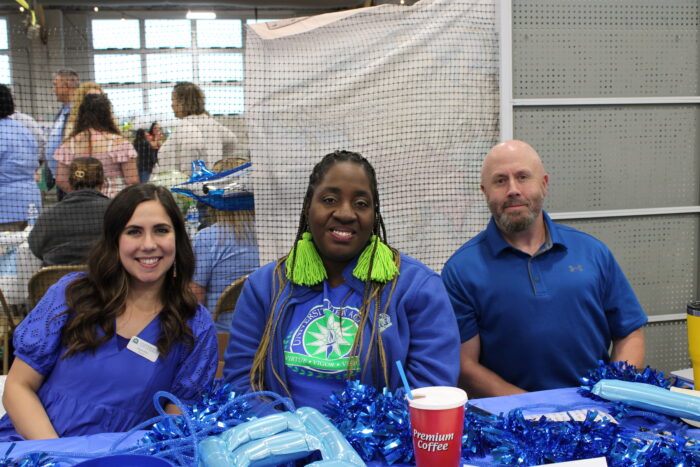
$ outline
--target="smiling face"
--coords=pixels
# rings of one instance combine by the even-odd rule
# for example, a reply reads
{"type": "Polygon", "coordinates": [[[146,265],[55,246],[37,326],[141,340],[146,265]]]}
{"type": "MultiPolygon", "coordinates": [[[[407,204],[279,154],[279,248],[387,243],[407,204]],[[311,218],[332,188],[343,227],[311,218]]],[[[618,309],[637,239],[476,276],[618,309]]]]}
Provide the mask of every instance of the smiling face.
{"type": "Polygon", "coordinates": [[[331,166],[314,191],[312,195],[307,214],[312,237],[330,277],[338,273],[342,273],[342,269],[365,247],[372,233],[375,220],[375,202],[369,178],[362,165],[351,162],[339,162],[331,166]]]}
{"type": "Polygon", "coordinates": [[[172,222],[166,211],[159,201],[152,200],[139,203],[120,235],[118,245],[120,262],[130,277],[130,286],[137,288],[161,287],[165,276],[170,270],[174,262],[176,249],[175,234],[172,222]]]}
{"type": "Polygon", "coordinates": [[[499,228],[507,234],[525,231],[541,216],[544,197],[547,192],[548,176],[545,172],[540,158],[532,147],[520,141],[511,141],[495,146],[489,153],[484,161],[481,178],[481,188],[486,197],[489,208],[499,228]]]}

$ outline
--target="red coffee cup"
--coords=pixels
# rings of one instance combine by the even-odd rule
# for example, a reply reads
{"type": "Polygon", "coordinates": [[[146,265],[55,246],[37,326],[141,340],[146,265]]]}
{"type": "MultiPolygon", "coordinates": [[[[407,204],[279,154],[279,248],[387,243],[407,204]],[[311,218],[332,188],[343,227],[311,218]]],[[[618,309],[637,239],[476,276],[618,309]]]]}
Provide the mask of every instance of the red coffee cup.
{"type": "Polygon", "coordinates": [[[452,467],[460,465],[461,453],[461,440],[463,431],[464,415],[464,407],[468,399],[466,393],[459,388],[438,386],[417,389],[412,391],[413,400],[409,400],[409,407],[416,467],[452,467]]]}

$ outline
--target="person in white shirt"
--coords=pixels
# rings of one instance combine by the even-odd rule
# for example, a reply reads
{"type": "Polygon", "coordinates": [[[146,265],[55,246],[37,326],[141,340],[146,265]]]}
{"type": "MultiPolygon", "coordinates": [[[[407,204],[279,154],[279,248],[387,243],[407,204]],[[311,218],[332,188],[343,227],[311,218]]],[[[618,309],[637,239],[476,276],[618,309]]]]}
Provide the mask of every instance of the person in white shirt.
{"type": "Polygon", "coordinates": [[[158,166],[153,172],[179,171],[189,176],[191,172],[191,161],[200,159],[204,160],[209,168],[218,160],[231,156],[235,148],[237,139],[234,133],[211,117],[205,110],[205,97],[201,89],[195,84],[188,82],[180,82],[175,85],[172,94],[172,107],[176,117],[181,119],[173,129],[172,133],[159,151],[158,160],[158,166]]]}

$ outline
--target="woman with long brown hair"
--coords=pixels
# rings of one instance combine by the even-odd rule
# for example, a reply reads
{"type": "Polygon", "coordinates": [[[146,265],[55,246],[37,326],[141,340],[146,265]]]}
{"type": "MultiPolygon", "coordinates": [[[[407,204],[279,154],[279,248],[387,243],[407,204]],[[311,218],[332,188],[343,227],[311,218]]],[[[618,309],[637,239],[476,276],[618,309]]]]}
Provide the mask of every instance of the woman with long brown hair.
{"type": "MultiPolygon", "coordinates": [[[[0,440],[52,438],[96,433],[125,431],[155,415],[152,398],[158,390],[169,391],[186,403],[193,403],[199,392],[212,382],[216,366],[216,332],[210,314],[199,305],[188,287],[193,273],[194,257],[180,213],[168,189],[147,184],[126,187],[112,200],[105,214],[102,235],[89,254],[87,272],[69,274],[59,280],[15,331],[15,360],[8,374],[2,401],[8,413],[0,421],[0,440]]],[[[165,406],[166,411],[176,414],[177,408],[170,404],[165,406]]]]}
{"type": "Polygon", "coordinates": [[[459,338],[454,314],[439,276],[421,263],[387,246],[374,168],[363,156],[349,151],[337,151],[326,156],[313,168],[304,200],[294,247],[288,255],[251,273],[236,305],[225,360],[224,378],[237,391],[272,390],[292,398],[297,405],[321,408],[325,397],[344,386],[346,379],[359,379],[365,384],[393,390],[401,385],[395,361],[402,360],[411,386],[456,385],[459,368],[459,338]]]}
{"type": "Polygon", "coordinates": [[[105,176],[105,182],[102,192],[107,196],[111,198],[127,185],[138,183],[138,175],[136,163],[137,154],[131,142],[122,136],[115,124],[111,104],[106,95],[100,94],[87,94],[80,105],[77,120],[71,133],[59,148],[54,156],[58,163],[58,173],[56,177],[56,183],[62,190],[68,193],[71,189],[68,180],[70,163],[76,157],[94,157],[102,162],[105,176]]]}

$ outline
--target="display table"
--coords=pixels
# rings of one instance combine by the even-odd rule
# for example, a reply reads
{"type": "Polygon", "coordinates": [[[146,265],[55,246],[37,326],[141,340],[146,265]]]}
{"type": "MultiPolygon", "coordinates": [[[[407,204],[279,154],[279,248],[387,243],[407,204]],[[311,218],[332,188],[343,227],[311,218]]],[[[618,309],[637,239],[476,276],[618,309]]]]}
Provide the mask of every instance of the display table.
{"type": "Polygon", "coordinates": [[[0,232],[0,287],[9,305],[21,305],[27,303],[28,291],[27,284],[34,273],[42,267],[41,260],[34,256],[29,247],[27,240],[29,234],[28,230],[19,232],[0,232]]]}
{"type": "MultiPolygon", "coordinates": [[[[519,395],[473,400],[469,404],[495,414],[504,413],[514,409],[522,409],[525,416],[557,412],[565,410],[582,410],[589,409],[607,412],[611,410],[610,404],[582,397],[575,388],[560,389],[528,393],[519,395]]],[[[9,457],[16,458],[33,451],[48,452],[66,452],[99,453],[106,452],[113,443],[124,434],[118,433],[110,433],[50,440],[26,441],[17,443],[9,457]]],[[[120,447],[128,447],[142,437],[143,432],[137,432],[129,437],[120,447]]],[[[700,429],[687,430],[687,436],[700,439],[700,429]]],[[[11,443],[0,443],[0,458],[4,456],[11,443]]],[[[370,466],[376,467],[385,465],[378,462],[371,462],[370,466]]],[[[482,466],[486,463],[486,459],[480,459],[477,463],[482,466]]]]}

